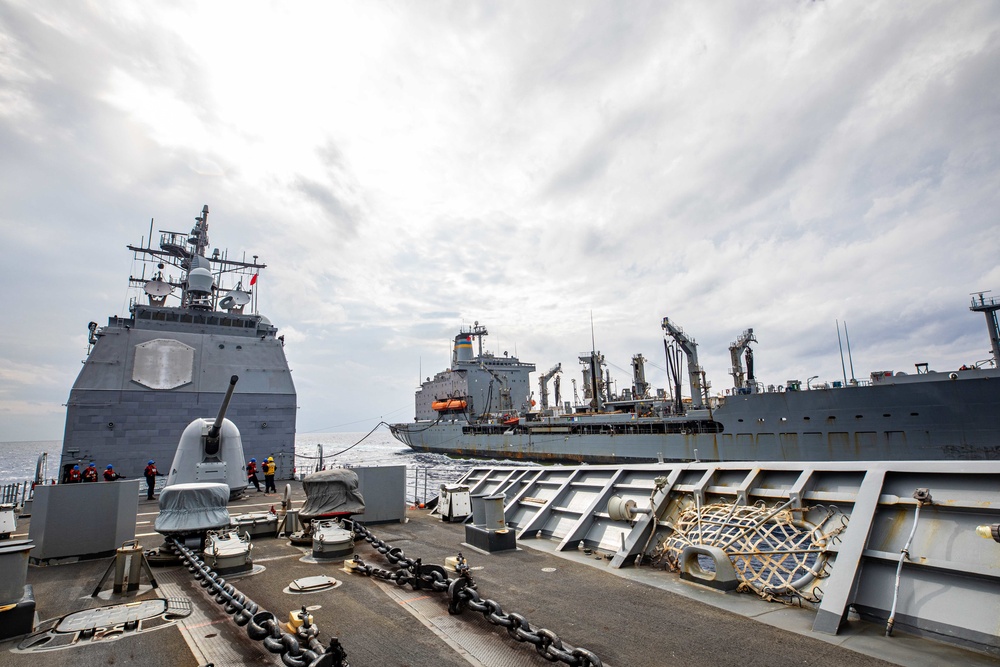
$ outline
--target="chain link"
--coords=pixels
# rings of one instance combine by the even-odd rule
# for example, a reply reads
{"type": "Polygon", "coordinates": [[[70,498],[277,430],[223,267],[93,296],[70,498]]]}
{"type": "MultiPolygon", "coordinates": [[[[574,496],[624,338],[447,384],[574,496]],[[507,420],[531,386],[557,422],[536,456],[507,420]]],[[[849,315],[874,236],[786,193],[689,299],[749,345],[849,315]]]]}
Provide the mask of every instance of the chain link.
{"type": "Polygon", "coordinates": [[[509,636],[519,642],[532,644],[540,655],[550,662],[561,662],[572,667],[604,667],[601,659],[591,651],[566,645],[555,632],[542,628],[534,631],[527,619],[518,613],[505,613],[498,602],[480,597],[464,558],[459,554],[459,576],[451,579],[439,565],[424,566],[420,559],[414,560],[405,557],[401,548],[389,546],[364,526],[356,521],[347,520],[353,533],[369,543],[392,563],[402,565],[398,570],[390,571],[368,565],[358,555],[354,556],[355,571],[363,575],[393,582],[400,586],[409,585],[413,588],[446,592],[449,599],[449,613],[456,615],[468,608],[483,615],[488,622],[505,628],[509,636]]]}
{"type": "Polygon", "coordinates": [[[246,626],[248,636],[255,641],[261,641],[267,650],[280,655],[282,663],[289,667],[350,667],[345,651],[338,638],[332,637],[327,647],[318,641],[318,627],[309,621],[309,616],[303,607],[301,615],[303,623],[294,634],[281,631],[281,625],[271,612],[261,610],[258,604],[249,599],[215,572],[199,557],[174,537],[167,540],[171,547],[179,554],[187,568],[203,588],[210,589],[209,593],[233,619],[239,627],[246,626]]]}

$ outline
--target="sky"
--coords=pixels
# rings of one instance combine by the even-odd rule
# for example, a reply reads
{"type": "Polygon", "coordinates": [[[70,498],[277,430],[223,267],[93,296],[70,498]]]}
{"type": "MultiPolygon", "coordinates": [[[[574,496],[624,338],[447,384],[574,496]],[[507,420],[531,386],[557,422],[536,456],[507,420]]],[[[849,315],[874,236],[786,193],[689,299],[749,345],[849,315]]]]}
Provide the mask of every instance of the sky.
{"type": "Polygon", "coordinates": [[[477,321],[489,328],[486,347],[547,369],[561,362],[565,398],[594,337],[619,390],[630,385],[630,358],[641,352],[651,384],[665,387],[662,318],[669,317],[697,341],[701,364],[716,393],[732,385],[728,345],[747,327],[755,329],[755,374],[766,384],[843,378],[836,326],[848,327],[856,377],[878,370],[912,371],[918,361],[944,371],[991,358],[984,317],[967,309],[974,291],[1000,297],[1000,5],[992,0],[899,2],[661,2],[563,1],[217,2],[0,0],[0,302],[9,317],[0,331],[0,441],[61,439],[67,396],[87,351],[87,323],[127,314],[132,245],[155,229],[187,231],[203,205],[209,204],[211,244],[267,263],[257,285],[259,309],[280,329],[298,393],[298,433],[368,430],[380,422],[410,421],[418,381],[447,367],[454,334],[477,321]]]}

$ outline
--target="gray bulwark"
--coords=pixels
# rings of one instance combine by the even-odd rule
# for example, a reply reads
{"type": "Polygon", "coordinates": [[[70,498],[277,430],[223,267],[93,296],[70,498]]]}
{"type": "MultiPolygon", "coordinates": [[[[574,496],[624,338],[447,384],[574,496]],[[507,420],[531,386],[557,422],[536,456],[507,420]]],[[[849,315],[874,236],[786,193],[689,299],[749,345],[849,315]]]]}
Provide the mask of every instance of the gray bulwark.
{"type": "MultiPolygon", "coordinates": [[[[607,559],[606,567],[624,568],[651,561],[656,567],[643,566],[647,578],[670,580],[669,561],[655,559],[691,513],[700,516],[698,534],[712,522],[744,527],[745,535],[777,535],[777,526],[804,526],[813,532],[814,569],[820,576],[802,577],[786,601],[814,611],[813,632],[838,635],[849,625],[872,623],[881,636],[896,597],[895,630],[902,633],[916,634],[1000,657],[1000,543],[977,535],[977,527],[1000,525],[1000,461],[870,462],[781,462],[644,464],[601,466],[473,469],[457,481],[478,493],[506,494],[505,523],[517,531],[519,545],[566,553],[585,549],[607,559]],[[612,496],[635,506],[633,519],[616,518],[607,505],[612,496]],[[730,522],[741,510],[760,509],[765,518],[752,525],[730,522]],[[929,489],[930,502],[924,502],[917,520],[918,489],[929,489]],[[903,557],[897,596],[896,570],[903,557]],[[914,536],[903,556],[911,530],[914,536]]],[[[725,548],[735,566],[746,555],[778,563],[801,546],[785,551],[767,541],[750,554],[725,542],[714,544],[710,537],[696,546],[725,548]]],[[[726,593],[717,604],[735,610],[746,608],[746,594],[726,593]]]]}
{"type": "Polygon", "coordinates": [[[126,541],[134,539],[138,506],[139,480],[51,485],[39,485],[34,490],[33,512],[28,534],[36,546],[30,556],[33,563],[69,558],[94,558],[110,555],[126,541]],[[95,525],[101,526],[101,530],[95,530],[95,525]]]}

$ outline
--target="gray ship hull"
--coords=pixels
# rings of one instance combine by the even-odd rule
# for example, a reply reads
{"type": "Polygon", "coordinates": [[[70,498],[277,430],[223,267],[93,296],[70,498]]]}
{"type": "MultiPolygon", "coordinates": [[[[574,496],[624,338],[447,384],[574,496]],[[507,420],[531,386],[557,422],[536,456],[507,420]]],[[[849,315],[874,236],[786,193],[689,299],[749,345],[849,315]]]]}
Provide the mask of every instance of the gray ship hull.
{"type": "Polygon", "coordinates": [[[476,457],[604,463],[663,461],[746,461],[763,460],[818,461],[1000,459],[1000,373],[994,369],[969,369],[950,374],[900,377],[878,385],[726,396],[717,409],[690,411],[686,415],[655,418],[626,413],[578,414],[519,421],[515,426],[469,423],[461,415],[392,426],[393,435],[415,450],[476,457]]]}

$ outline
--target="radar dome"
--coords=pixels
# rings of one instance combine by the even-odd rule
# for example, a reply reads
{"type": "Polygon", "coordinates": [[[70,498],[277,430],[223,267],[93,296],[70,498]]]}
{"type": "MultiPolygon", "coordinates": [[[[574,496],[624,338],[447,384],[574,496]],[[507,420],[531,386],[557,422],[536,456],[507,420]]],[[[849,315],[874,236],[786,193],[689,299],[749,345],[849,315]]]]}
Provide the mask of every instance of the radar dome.
{"type": "Polygon", "coordinates": [[[211,261],[206,257],[199,255],[194,255],[190,260],[190,266],[191,270],[198,269],[211,269],[211,261]]]}
{"type": "Polygon", "coordinates": [[[190,271],[188,275],[188,289],[190,292],[205,293],[211,293],[214,284],[214,280],[210,271],[205,268],[195,268],[190,271]]]}

